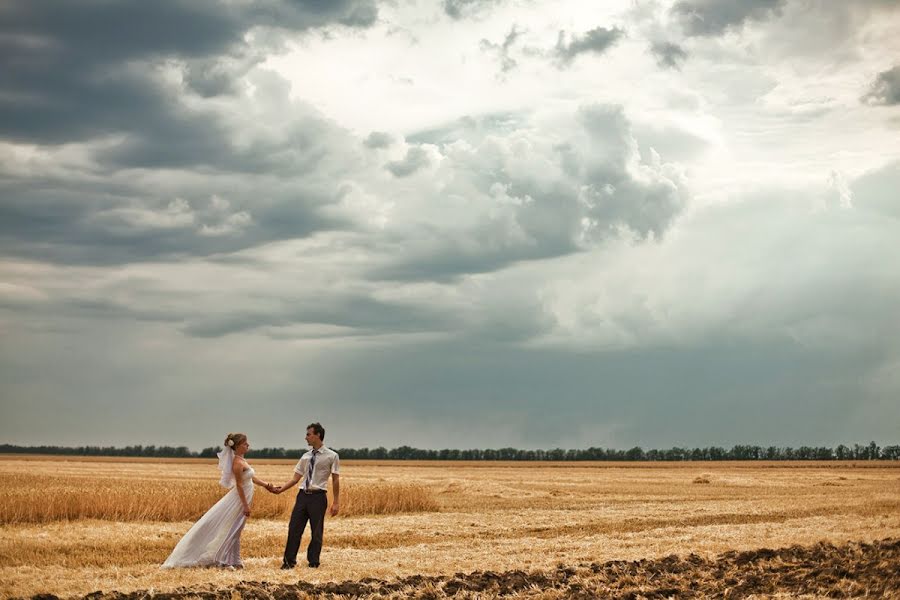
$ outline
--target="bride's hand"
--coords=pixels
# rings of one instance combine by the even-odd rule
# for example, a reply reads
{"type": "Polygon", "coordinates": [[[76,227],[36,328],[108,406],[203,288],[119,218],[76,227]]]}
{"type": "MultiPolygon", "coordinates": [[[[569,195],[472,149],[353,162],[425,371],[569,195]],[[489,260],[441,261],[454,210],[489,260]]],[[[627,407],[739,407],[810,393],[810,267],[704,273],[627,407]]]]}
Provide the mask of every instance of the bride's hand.
{"type": "Polygon", "coordinates": [[[251,514],[251,511],[249,506],[245,506],[243,512],[244,516],[249,518],[251,514]]]}

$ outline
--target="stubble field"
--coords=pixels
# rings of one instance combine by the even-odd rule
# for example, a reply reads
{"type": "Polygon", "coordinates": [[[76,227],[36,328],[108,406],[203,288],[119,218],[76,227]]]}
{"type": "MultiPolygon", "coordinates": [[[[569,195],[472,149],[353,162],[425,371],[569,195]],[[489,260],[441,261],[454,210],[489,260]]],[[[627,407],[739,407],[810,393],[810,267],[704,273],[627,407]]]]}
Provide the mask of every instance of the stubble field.
{"type": "MultiPolygon", "coordinates": [[[[900,597],[900,463],[588,463],[342,462],[342,516],[327,519],[321,569],[278,570],[293,491],[274,497],[257,487],[252,517],[242,536],[243,571],[199,569],[160,571],[159,566],[192,522],[221,495],[214,461],[93,459],[0,456],[0,596],[7,598],[50,594],[65,597],[117,592],[138,599],[146,596],[303,598],[326,594],[360,597],[674,597],[900,597]]],[[[251,461],[261,479],[281,482],[289,479],[294,461],[251,461]]]]}

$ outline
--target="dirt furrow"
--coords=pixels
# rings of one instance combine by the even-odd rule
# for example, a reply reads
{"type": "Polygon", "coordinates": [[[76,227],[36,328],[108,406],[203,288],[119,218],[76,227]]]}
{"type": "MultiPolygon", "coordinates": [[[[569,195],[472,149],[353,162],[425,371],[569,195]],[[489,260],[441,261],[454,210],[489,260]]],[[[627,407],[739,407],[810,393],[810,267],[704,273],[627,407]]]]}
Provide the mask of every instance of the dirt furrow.
{"type": "MultiPolygon", "coordinates": [[[[900,598],[900,539],[886,539],[872,543],[854,542],[839,546],[823,543],[815,545],[725,553],[711,560],[695,555],[679,556],[673,555],[659,559],[585,564],[558,567],[547,571],[480,571],[444,576],[415,576],[394,580],[365,579],[344,582],[280,584],[261,582],[245,582],[233,587],[218,589],[180,589],[170,593],[134,592],[128,594],[96,592],[83,596],[84,600],[185,600],[239,600],[250,599],[287,600],[311,598],[413,598],[426,599],[487,597],[508,598],[536,596],[566,598],[612,598],[624,600],[663,598],[744,598],[752,595],[803,594],[834,598],[900,598]]],[[[57,600],[55,595],[35,595],[31,600],[57,600]]]]}

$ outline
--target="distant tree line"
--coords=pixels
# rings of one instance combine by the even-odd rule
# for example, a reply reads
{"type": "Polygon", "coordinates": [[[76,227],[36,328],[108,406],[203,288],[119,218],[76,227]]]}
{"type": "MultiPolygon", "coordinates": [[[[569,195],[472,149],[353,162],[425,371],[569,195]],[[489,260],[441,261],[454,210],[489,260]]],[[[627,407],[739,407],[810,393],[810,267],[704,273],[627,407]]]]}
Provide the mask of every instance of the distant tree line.
{"type": "Polygon", "coordinates": [[[83,456],[152,457],[184,458],[199,457],[199,453],[193,452],[186,446],[157,446],[153,445],[145,446],[139,445],[122,447],[104,446],[90,446],[68,447],[41,445],[43,446],[21,446],[6,444],[0,444],[0,453],[64,455],[83,456]]]}
{"type": "MultiPolygon", "coordinates": [[[[576,449],[524,450],[512,448],[488,449],[444,449],[440,450],[422,449],[406,446],[390,449],[383,448],[341,448],[337,450],[343,459],[383,460],[548,461],[700,461],[789,460],[900,460],[900,445],[879,446],[873,441],[866,445],[855,444],[851,447],[840,443],[836,448],[804,446],[798,448],[769,446],[736,445],[729,449],[721,447],[653,449],[647,450],[637,447],[626,450],[599,448],[576,449]]],[[[127,446],[123,448],[94,446],[67,447],[51,446],[21,446],[1,444],[0,453],[15,453],[92,456],[157,457],[180,458],[214,458],[220,447],[208,447],[196,453],[185,446],[127,446]]],[[[247,458],[298,458],[306,449],[263,448],[248,451],[247,458]]]]}

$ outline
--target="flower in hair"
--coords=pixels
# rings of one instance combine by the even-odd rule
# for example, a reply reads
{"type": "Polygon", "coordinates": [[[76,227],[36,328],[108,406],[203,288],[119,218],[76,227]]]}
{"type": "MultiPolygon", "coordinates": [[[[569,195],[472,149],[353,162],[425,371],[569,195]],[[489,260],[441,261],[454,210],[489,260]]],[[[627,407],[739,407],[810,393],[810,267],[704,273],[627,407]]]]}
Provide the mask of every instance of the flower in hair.
{"type": "Polygon", "coordinates": [[[227,439],[227,444],[229,447],[233,447],[234,445],[234,441],[233,439],[229,439],[228,441],[227,439]]]}

